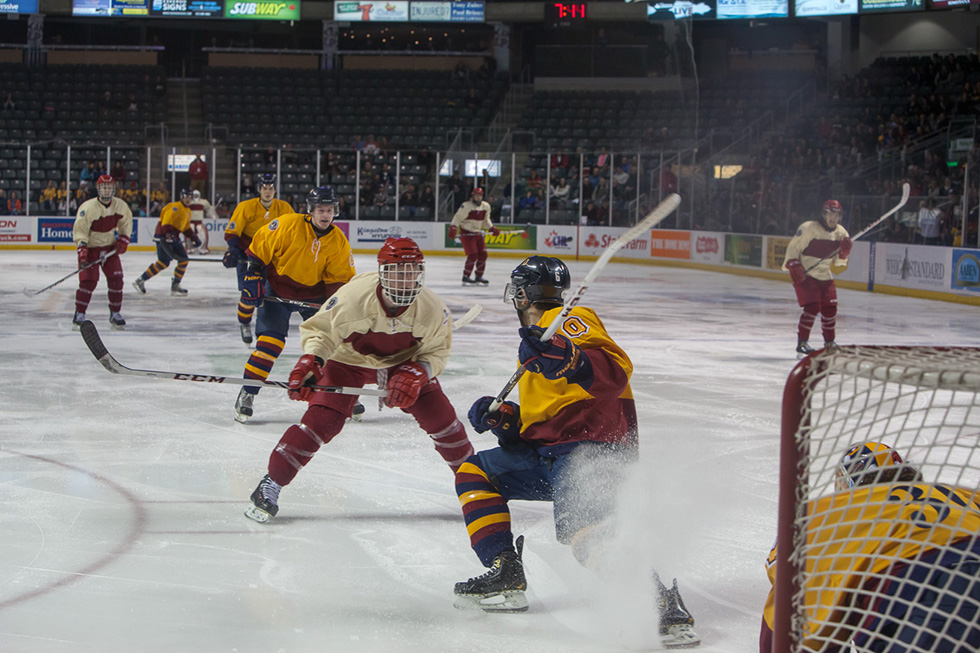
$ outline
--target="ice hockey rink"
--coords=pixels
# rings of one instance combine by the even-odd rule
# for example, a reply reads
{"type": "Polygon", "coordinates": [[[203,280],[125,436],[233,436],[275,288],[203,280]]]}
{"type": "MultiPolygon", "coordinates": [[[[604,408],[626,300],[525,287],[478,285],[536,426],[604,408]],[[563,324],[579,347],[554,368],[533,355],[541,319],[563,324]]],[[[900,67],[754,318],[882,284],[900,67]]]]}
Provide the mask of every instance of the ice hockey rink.
{"type": "MultiPolygon", "coordinates": [[[[411,417],[369,401],[364,422],[347,425],[281,493],[279,516],[264,526],[246,519],[242,513],[280,435],[306,408],[279,390],[263,390],[255,402],[256,417],[243,426],[232,419],[237,386],[189,383],[109,374],[71,328],[75,278],[35,297],[25,296],[73,270],[76,255],[69,251],[4,251],[0,253],[0,371],[0,652],[211,652],[618,651],[658,649],[649,567],[678,582],[706,652],[755,653],[761,612],[768,588],[763,562],[775,537],[779,411],[783,384],[794,363],[798,309],[789,283],[668,267],[611,263],[585,297],[635,363],[632,381],[640,423],[642,457],[619,496],[617,550],[610,580],[599,581],[555,541],[551,504],[512,502],[514,531],[525,535],[530,610],[522,614],[488,614],[454,609],[452,584],[484,572],[470,548],[449,471],[411,417]]],[[[128,367],[239,377],[250,350],[237,335],[235,274],[216,263],[191,263],[183,283],[189,296],[170,297],[169,270],[149,281],[142,297],[128,284],[156,258],[147,251],[124,255],[126,331],[109,330],[103,278],[88,312],[112,355],[128,367]]],[[[461,257],[429,257],[426,280],[458,317],[477,301],[485,308],[476,321],[454,333],[454,357],[440,380],[462,420],[475,398],[498,392],[515,368],[518,339],[515,312],[501,301],[503,286],[516,259],[490,255],[487,288],[460,288],[461,257]]],[[[839,343],[969,345],[977,342],[977,310],[974,306],[840,290],[839,343]]],[[[284,380],[300,352],[295,317],[290,339],[270,378],[284,380]]],[[[576,286],[592,262],[568,260],[576,286]]],[[[469,433],[478,450],[496,445],[492,435],[469,433]]],[[[359,271],[375,268],[373,256],[356,255],[359,271]]]]}

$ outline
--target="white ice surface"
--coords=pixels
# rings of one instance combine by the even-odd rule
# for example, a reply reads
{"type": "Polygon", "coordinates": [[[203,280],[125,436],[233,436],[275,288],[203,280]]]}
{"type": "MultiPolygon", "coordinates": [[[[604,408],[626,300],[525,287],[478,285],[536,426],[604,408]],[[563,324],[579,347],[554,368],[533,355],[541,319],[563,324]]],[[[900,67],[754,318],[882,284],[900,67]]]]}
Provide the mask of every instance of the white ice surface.
{"type": "MultiPolygon", "coordinates": [[[[110,375],[97,363],[71,325],[75,280],[29,299],[22,289],[39,289],[73,269],[72,252],[2,252],[0,258],[0,650],[6,653],[237,651],[241,652],[372,651],[620,651],[654,649],[645,565],[653,564],[667,580],[676,576],[707,652],[756,652],[760,611],[768,588],[762,564],[774,537],[779,413],[782,386],[793,364],[797,310],[790,284],[681,269],[612,264],[585,297],[636,364],[632,381],[641,426],[642,460],[623,493],[614,587],[596,581],[555,538],[550,504],[512,503],[514,531],[526,535],[529,613],[491,616],[452,608],[452,583],[483,572],[469,546],[449,472],[411,417],[370,404],[363,423],[349,425],[282,491],[280,516],[264,527],[241,514],[279,436],[305,409],[280,391],[264,390],[256,400],[256,417],[245,426],[232,420],[237,387],[110,375]]],[[[89,310],[111,353],[128,367],[239,376],[249,352],[237,336],[235,275],[216,263],[191,263],[183,284],[191,294],[181,299],[169,296],[169,270],[147,282],[148,295],[137,296],[129,284],[155,257],[145,251],[125,254],[127,331],[110,331],[103,279],[89,310]]],[[[517,260],[491,256],[488,288],[460,288],[460,258],[429,257],[427,281],[459,316],[475,301],[486,307],[479,319],[456,333],[453,359],[440,380],[462,419],[477,396],[497,393],[514,369],[518,339],[515,312],[500,301],[504,281],[517,260]]],[[[976,307],[842,290],[838,342],[850,344],[975,344],[976,307]]],[[[295,326],[271,378],[285,379],[299,352],[295,326]]],[[[570,261],[574,285],[591,263],[570,261]]],[[[470,434],[478,449],[493,446],[492,436],[470,434]]],[[[373,268],[372,257],[355,256],[359,270],[373,268]]]]}

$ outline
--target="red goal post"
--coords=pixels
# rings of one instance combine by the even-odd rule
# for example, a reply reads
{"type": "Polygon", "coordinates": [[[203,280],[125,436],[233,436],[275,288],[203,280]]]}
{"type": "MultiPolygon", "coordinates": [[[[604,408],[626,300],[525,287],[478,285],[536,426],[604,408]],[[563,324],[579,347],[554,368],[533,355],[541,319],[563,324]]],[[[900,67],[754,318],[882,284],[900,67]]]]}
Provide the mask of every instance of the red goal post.
{"type": "MultiPolygon", "coordinates": [[[[864,628],[875,615],[883,595],[879,583],[871,581],[903,567],[926,565],[953,546],[976,545],[980,515],[980,357],[979,348],[887,347],[840,347],[832,352],[822,350],[805,358],[793,369],[784,388],[781,430],[773,653],[834,650],[850,651],[851,637],[889,637],[864,628]],[[836,491],[839,462],[851,445],[877,441],[890,446],[921,473],[921,480],[874,484],[882,494],[873,494],[871,485],[836,491]],[[875,537],[887,545],[871,547],[875,537]]],[[[965,583],[978,583],[972,570],[965,583]]],[[[929,651],[910,644],[908,651],[929,651]]],[[[914,622],[898,624],[916,629],[914,622]]]]}

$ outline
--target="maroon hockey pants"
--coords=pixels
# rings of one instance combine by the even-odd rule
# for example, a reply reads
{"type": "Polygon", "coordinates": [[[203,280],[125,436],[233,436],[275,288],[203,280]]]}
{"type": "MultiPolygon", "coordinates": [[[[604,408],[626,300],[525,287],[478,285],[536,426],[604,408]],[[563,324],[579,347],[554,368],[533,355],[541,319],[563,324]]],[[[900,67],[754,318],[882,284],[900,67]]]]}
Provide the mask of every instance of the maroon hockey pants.
{"type": "Polygon", "coordinates": [[[99,271],[100,266],[106,277],[108,289],[108,302],[110,312],[120,312],[123,296],[123,271],[121,265],[120,256],[109,256],[107,255],[115,249],[114,245],[99,247],[89,247],[90,260],[95,260],[105,252],[108,257],[99,265],[95,265],[79,273],[79,287],[76,292],[75,303],[76,312],[85,313],[90,303],[94,291],[97,286],[100,275],[99,271]]]}
{"type": "Polygon", "coordinates": [[[836,319],[838,304],[835,284],[833,280],[821,281],[807,275],[803,283],[794,286],[799,304],[803,308],[798,325],[798,340],[808,340],[818,313],[821,317],[822,334],[825,342],[835,341],[836,337],[836,319]]]}
{"type": "Polygon", "coordinates": [[[479,278],[483,277],[487,258],[487,251],[484,236],[482,232],[469,233],[470,232],[461,232],[460,237],[461,242],[467,257],[464,266],[464,276],[469,277],[475,268],[476,277],[479,278]]]}

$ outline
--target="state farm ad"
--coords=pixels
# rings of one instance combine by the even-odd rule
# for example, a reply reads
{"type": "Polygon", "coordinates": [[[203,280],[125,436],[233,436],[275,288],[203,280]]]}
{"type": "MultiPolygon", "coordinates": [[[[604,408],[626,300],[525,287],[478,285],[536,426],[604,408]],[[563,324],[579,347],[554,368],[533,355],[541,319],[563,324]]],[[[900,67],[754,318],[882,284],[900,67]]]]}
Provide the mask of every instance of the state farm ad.
{"type": "MultiPolygon", "coordinates": [[[[611,243],[620,235],[624,233],[623,229],[604,227],[581,227],[579,233],[580,241],[579,254],[586,256],[601,256],[611,243]]],[[[615,258],[621,257],[632,258],[649,258],[650,242],[649,234],[629,242],[616,253],[615,258]]]]}

